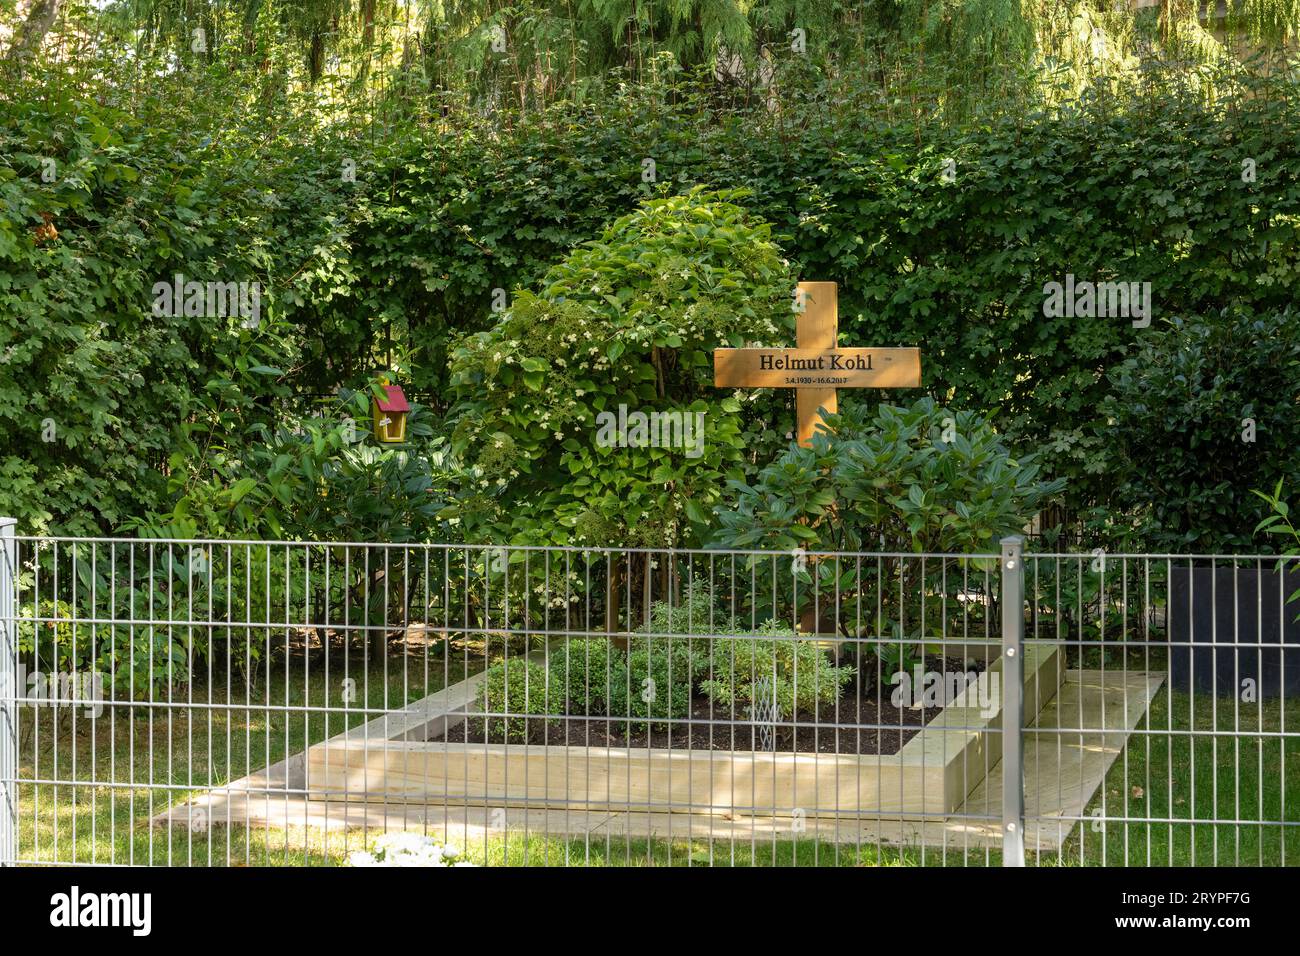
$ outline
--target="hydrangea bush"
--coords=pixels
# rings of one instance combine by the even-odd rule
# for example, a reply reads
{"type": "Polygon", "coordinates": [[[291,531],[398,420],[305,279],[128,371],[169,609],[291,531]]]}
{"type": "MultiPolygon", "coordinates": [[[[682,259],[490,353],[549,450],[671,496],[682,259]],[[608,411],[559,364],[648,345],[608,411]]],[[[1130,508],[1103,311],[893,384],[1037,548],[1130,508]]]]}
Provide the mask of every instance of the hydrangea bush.
{"type": "Polygon", "coordinates": [[[741,193],[696,191],[647,201],[551,269],[538,292],[520,291],[494,328],[465,338],[451,359],[453,446],[472,469],[471,484],[447,515],[465,522],[467,539],[531,543],[674,546],[694,541],[693,525],[703,524],[727,477],[741,464],[745,421],[769,414],[712,385],[712,353],[717,347],[788,342],[793,322],[794,277],[765,223],[758,222],[733,202],[741,193]],[[597,440],[601,412],[618,413],[621,405],[631,412],[703,415],[704,437],[698,448],[602,446],[597,440]]]}

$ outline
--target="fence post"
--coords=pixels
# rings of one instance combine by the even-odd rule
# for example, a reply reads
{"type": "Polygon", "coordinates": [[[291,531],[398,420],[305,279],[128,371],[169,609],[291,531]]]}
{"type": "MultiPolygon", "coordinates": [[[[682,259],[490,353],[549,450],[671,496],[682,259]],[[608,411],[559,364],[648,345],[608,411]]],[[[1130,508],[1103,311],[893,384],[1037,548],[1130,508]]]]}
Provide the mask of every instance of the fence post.
{"type": "Polygon", "coordinates": [[[1023,733],[1023,640],[1024,618],[1023,557],[1024,539],[1020,535],[1001,538],[1002,682],[1002,766],[1003,784],[1002,817],[1004,866],[1025,866],[1024,828],[1023,733]]]}
{"type": "Polygon", "coordinates": [[[17,699],[19,695],[17,665],[17,637],[16,576],[17,564],[16,519],[0,516],[0,866],[15,865],[18,855],[17,832],[17,762],[18,756],[17,699]]]}

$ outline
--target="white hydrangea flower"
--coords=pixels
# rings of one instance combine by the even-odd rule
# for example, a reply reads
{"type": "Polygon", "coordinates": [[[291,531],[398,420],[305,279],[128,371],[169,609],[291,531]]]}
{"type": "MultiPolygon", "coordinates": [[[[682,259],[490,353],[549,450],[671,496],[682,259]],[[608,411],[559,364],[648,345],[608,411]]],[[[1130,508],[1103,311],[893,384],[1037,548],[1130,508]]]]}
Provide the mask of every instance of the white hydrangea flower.
{"type": "Polygon", "coordinates": [[[434,867],[449,866],[475,866],[470,862],[458,859],[462,853],[459,848],[450,844],[439,844],[431,838],[412,833],[396,833],[383,836],[376,840],[370,851],[357,851],[350,855],[350,864],[355,866],[397,867],[430,866],[434,867]]]}

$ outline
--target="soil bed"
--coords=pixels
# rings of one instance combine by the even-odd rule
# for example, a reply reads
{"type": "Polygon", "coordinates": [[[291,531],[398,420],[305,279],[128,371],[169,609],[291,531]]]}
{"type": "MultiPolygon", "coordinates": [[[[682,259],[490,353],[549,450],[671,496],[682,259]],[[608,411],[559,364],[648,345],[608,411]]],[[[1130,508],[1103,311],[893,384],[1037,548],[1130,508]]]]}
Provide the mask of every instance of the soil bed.
{"type": "MultiPolygon", "coordinates": [[[[501,719],[469,718],[446,734],[430,738],[430,742],[506,744],[688,750],[753,751],[893,755],[942,711],[942,707],[896,707],[891,703],[892,685],[868,690],[851,682],[837,702],[821,706],[816,713],[801,710],[792,720],[784,716],[773,728],[774,744],[766,749],[760,745],[761,728],[749,723],[746,712],[738,708],[734,715],[698,692],[692,696],[690,717],[657,723],[647,731],[642,720],[630,720],[616,716],[510,717],[516,728],[519,720],[526,720],[526,736],[514,735],[507,741],[501,719]],[[491,723],[492,734],[485,734],[485,725],[491,723]]],[[[971,668],[961,659],[926,658],[927,670],[983,670],[983,663],[971,668]]]]}

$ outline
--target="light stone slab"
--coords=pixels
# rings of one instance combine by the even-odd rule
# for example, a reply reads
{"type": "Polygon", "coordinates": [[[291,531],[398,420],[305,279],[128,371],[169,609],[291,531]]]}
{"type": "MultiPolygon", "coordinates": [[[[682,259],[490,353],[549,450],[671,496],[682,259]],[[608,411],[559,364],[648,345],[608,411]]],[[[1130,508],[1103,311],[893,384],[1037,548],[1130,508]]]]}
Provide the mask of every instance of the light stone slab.
{"type": "MultiPolygon", "coordinates": [[[[631,812],[500,806],[328,800],[292,796],[232,793],[225,804],[230,822],[254,827],[395,830],[425,831],[460,844],[532,835],[587,840],[594,845],[650,837],[678,841],[713,842],[715,857],[733,843],[759,843],[776,841],[813,839],[856,846],[925,847],[927,863],[1000,848],[1001,765],[995,765],[954,813],[935,818],[910,819],[882,814],[796,819],[772,814],[631,812]]],[[[1042,851],[1057,851],[1072,831],[1162,685],[1164,673],[1071,670],[1055,699],[1046,705],[1025,740],[1027,848],[1042,851]]],[[[225,814],[208,813],[201,799],[162,813],[154,822],[191,828],[197,809],[204,824],[226,824],[225,814]]]]}

